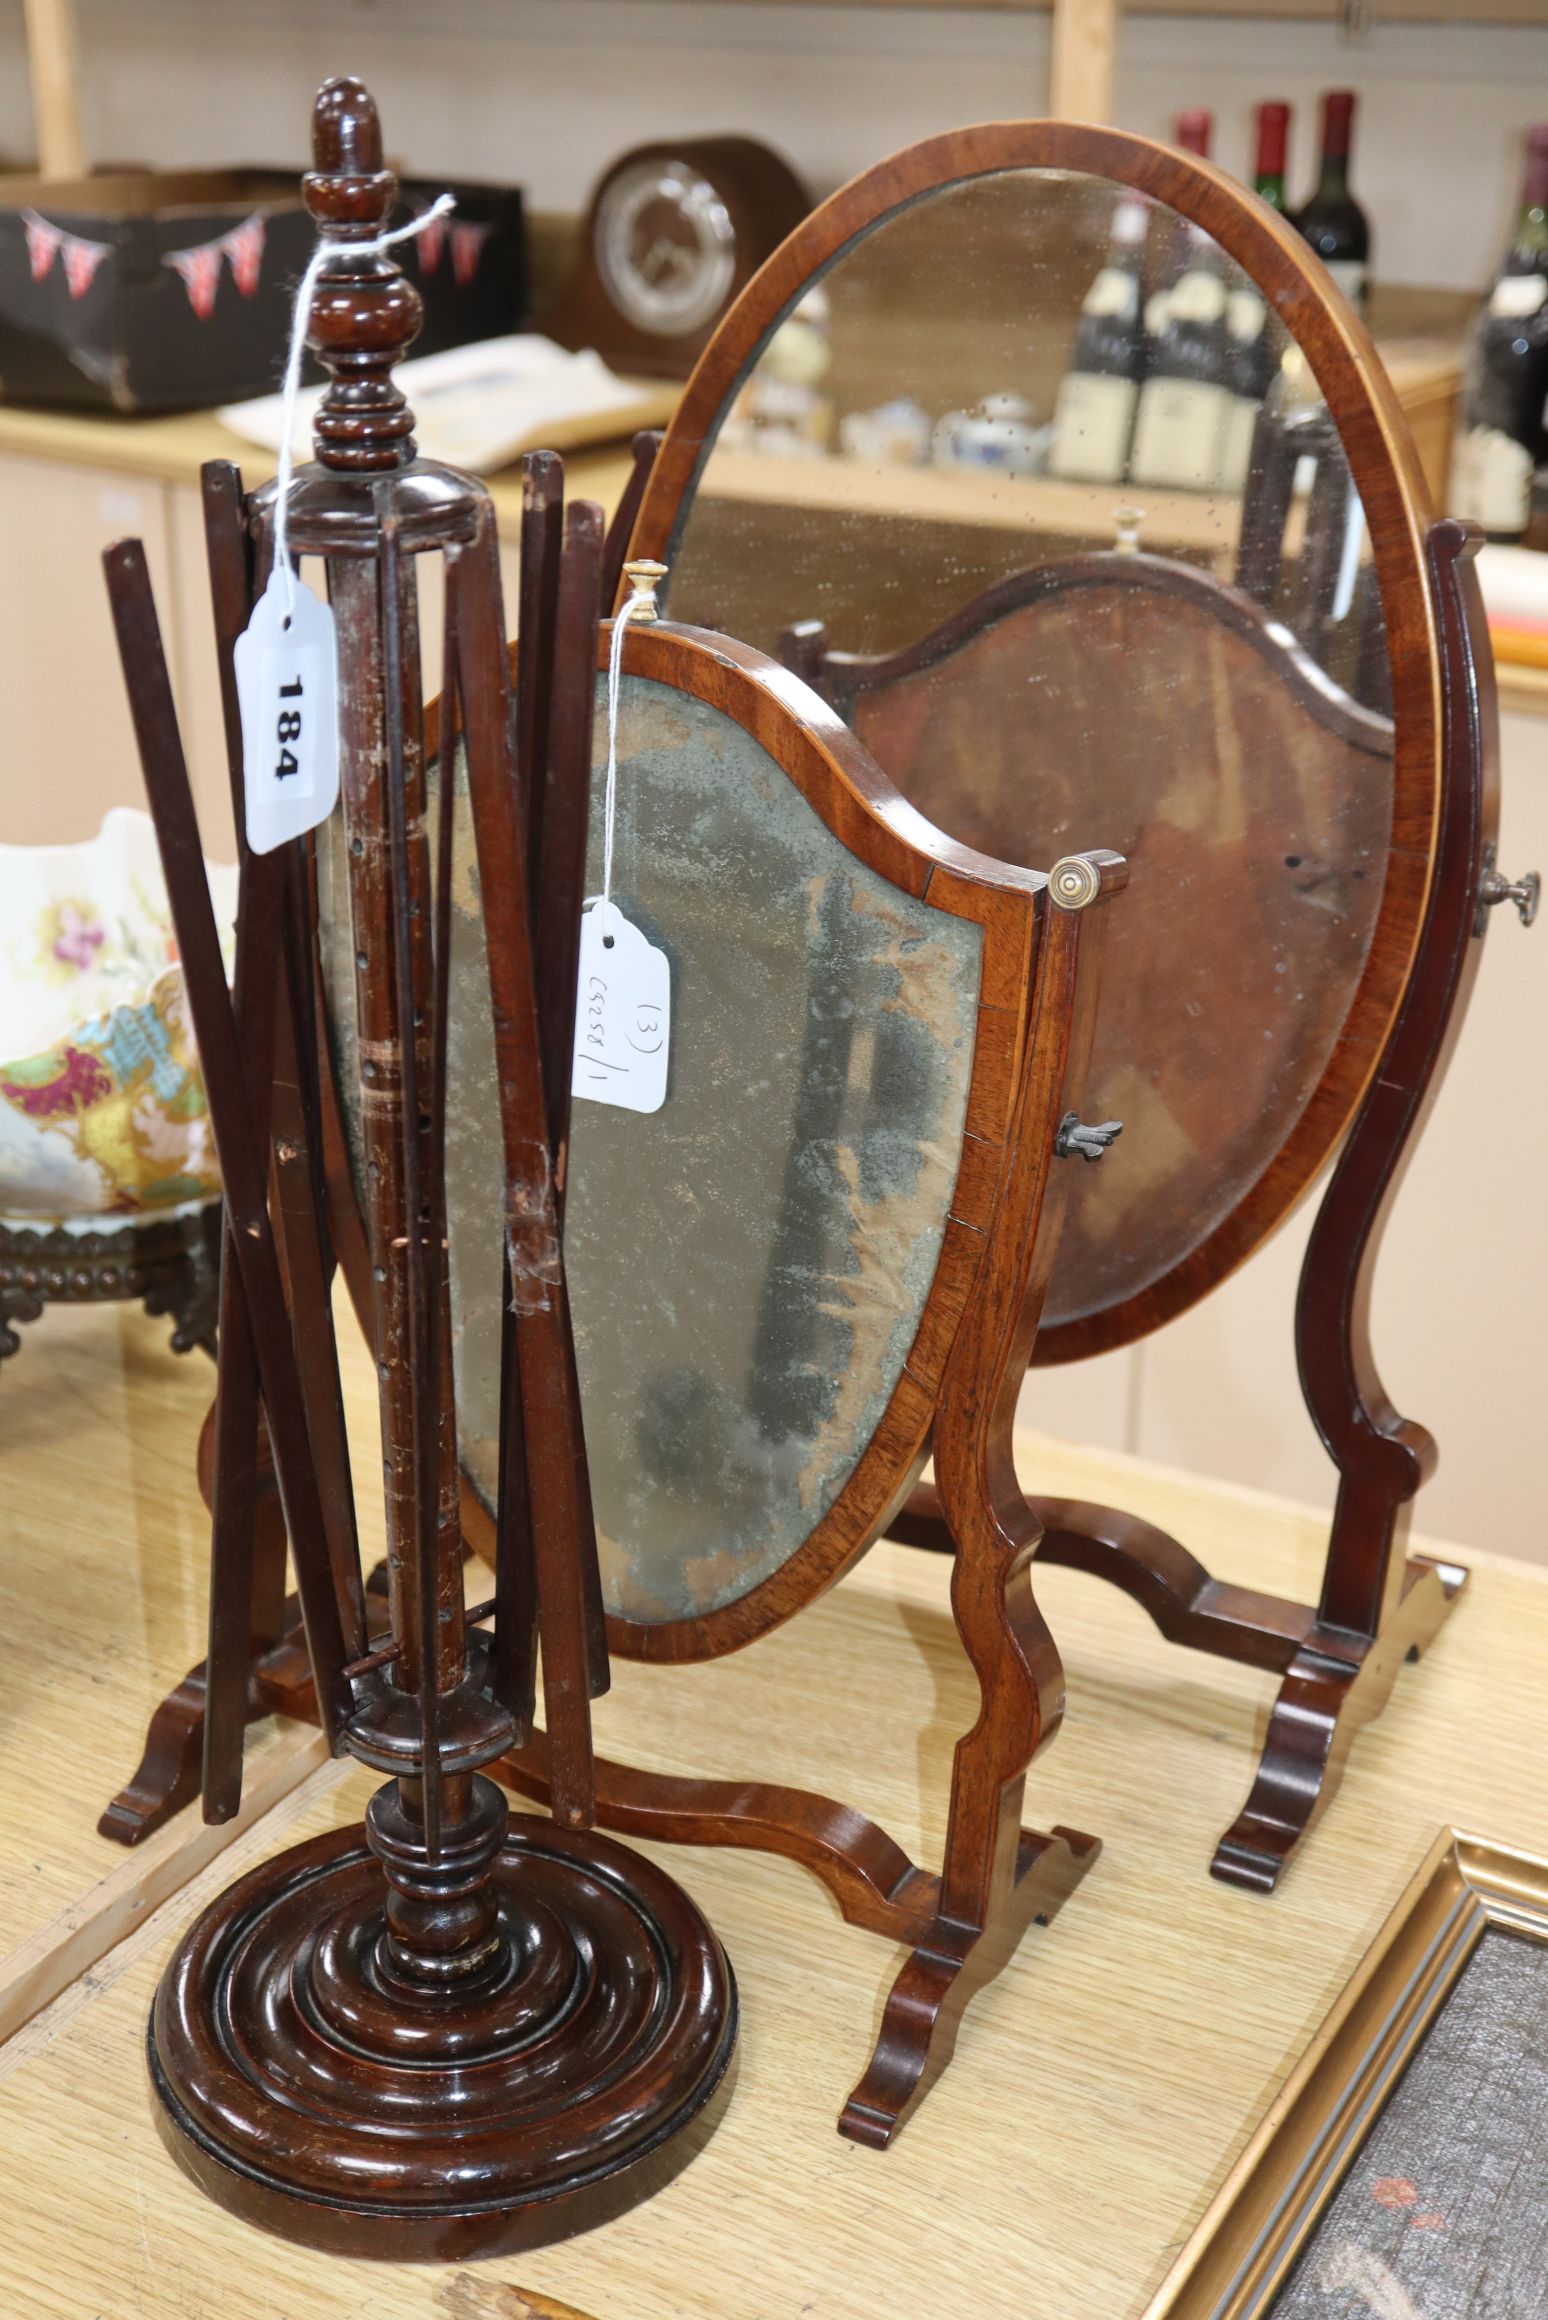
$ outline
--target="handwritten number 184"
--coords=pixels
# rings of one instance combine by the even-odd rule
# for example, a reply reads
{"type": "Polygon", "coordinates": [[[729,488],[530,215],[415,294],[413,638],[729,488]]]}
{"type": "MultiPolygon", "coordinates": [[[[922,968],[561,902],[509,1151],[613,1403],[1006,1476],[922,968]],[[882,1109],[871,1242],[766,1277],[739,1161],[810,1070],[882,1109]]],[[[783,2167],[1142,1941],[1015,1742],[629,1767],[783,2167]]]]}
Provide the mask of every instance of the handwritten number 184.
{"type": "MultiPolygon", "coordinates": [[[[281,710],[277,718],[276,735],[279,753],[275,771],[276,781],[299,772],[299,763],[290,745],[299,740],[302,729],[302,712],[298,709],[281,710]]],[[[302,679],[298,678],[279,688],[280,699],[300,699],[303,691],[302,679]]]]}

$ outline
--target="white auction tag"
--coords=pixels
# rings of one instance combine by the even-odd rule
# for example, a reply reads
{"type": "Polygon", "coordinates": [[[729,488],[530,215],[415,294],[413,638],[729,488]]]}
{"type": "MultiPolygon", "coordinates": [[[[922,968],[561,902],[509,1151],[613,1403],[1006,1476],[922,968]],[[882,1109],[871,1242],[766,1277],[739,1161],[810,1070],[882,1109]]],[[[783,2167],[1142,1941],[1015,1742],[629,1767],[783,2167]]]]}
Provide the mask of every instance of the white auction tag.
{"type": "Polygon", "coordinates": [[[614,904],[595,900],[587,905],[582,919],[572,1086],[572,1095],[648,1114],[661,1109],[666,1097],[670,1035],[670,965],[665,953],[651,945],[614,904]]]}
{"type": "Polygon", "coordinates": [[[336,633],[333,611],[296,577],[288,590],[284,572],[277,567],[235,647],[234,663],[243,738],[246,831],[250,848],[261,855],[319,825],[332,812],[339,790],[336,633]]]}

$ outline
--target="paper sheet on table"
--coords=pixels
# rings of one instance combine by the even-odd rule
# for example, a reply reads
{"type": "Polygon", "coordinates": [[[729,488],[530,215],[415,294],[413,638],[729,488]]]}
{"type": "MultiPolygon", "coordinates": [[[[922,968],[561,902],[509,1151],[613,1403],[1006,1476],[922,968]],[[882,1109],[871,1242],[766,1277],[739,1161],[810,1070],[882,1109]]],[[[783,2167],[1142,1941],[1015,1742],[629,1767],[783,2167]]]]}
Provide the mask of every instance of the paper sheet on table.
{"type": "MultiPolygon", "coordinates": [[[[486,340],[398,365],[394,373],[416,416],[415,436],[422,454],[474,472],[493,472],[534,448],[564,449],[626,436],[641,428],[665,423],[680,391],[671,383],[619,378],[594,351],[571,353],[541,335],[526,333],[486,340]]],[[[284,400],[275,394],[222,407],[217,416],[235,433],[278,453],[284,400]]],[[[304,388],[297,399],[294,453],[299,461],[312,457],[312,421],[326,389],[304,388]]]]}

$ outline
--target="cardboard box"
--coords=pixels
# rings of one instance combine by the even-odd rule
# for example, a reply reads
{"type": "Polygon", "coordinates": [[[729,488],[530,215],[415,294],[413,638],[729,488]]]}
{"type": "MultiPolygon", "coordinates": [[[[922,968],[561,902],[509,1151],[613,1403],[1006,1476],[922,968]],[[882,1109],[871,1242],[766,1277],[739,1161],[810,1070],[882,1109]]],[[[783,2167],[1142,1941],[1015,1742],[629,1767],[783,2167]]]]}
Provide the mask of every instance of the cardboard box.
{"type": "MultiPolygon", "coordinates": [[[[269,391],[280,381],[294,289],[315,242],[315,228],[300,199],[294,173],[241,169],[193,173],[133,172],[68,181],[0,177],[0,398],[60,408],[144,413],[200,408],[269,391]]],[[[425,324],[412,352],[423,354],[516,330],[526,318],[526,275],[521,196],[517,189],[455,184],[456,212],[394,253],[425,299],[425,324]]],[[[446,188],[444,181],[405,181],[391,224],[405,223],[446,188]]]]}

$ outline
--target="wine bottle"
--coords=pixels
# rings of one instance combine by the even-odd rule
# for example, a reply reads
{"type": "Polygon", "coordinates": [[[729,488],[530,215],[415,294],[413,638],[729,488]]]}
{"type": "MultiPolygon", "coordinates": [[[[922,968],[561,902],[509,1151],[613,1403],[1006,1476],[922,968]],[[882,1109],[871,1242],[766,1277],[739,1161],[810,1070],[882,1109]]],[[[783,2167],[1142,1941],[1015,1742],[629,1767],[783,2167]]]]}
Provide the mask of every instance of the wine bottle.
{"type": "Polygon", "coordinates": [[[1174,135],[1177,148],[1204,158],[1209,157],[1214,117],[1207,108],[1189,108],[1176,117],[1174,135]]]}
{"type": "Polygon", "coordinates": [[[1253,187],[1261,199],[1282,214],[1286,208],[1285,183],[1286,159],[1291,112],[1288,103],[1273,101],[1259,105],[1257,115],[1257,145],[1253,187]]]}
{"type": "Polygon", "coordinates": [[[1521,539],[1529,524],[1533,471],[1544,450],[1544,402],[1548,392],[1548,123],[1529,131],[1521,205],[1512,241],[1489,298],[1473,326],[1467,349],[1449,496],[1453,512],[1478,522],[1493,539],[1521,539]]]}
{"type": "Polygon", "coordinates": [[[1113,215],[1109,252],[1084,299],[1069,365],[1058,394],[1048,470],[1058,478],[1117,484],[1125,479],[1143,366],[1144,344],[1141,273],[1148,221],[1145,204],[1130,198],[1119,203],[1113,215]]]}
{"type": "MultiPolygon", "coordinates": [[[[1231,398],[1231,353],[1225,317],[1227,298],[1223,255],[1207,234],[1175,214],[1163,282],[1146,303],[1144,373],[1137,408],[1129,473],[1133,482],[1154,487],[1211,490],[1219,483],[1231,398]]],[[[1213,119],[1199,108],[1177,116],[1175,135],[1179,148],[1207,158],[1213,119]]]]}
{"type": "Polygon", "coordinates": [[[1220,489],[1238,495],[1245,489],[1257,415],[1277,376],[1281,344],[1270,320],[1267,302],[1247,277],[1238,275],[1228,289],[1226,307],[1230,401],[1224,423],[1219,479],[1220,489]]]}
{"type": "MultiPolygon", "coordinates": [[[[1182,219],[1163,211],[1157,214],[1162,222],[1162,253],[1159,278],[1146,300],[1144,320],[1148,339],[1159,338],[1164,328],[1167,300],[1186,267],[1189,247],[1189,230],[1182,219]]],[[[1209,110],[1197,107],[1178,114],[1174,126],[1174,142],[1179,149],[1208,159],[1213,123],[1209,110]]]]}
{"type": "MultiPolygon", "coordinates": [[[[1268,304],[1247,275],[1233,266],[1228,281],[1226,319],[1229,342],[1229,383],[1232,399],[1225,423],[1220,464],[1220,488],[1239,495],[1245,488],[1257,415],[1278,369],[1278,341],[1269,321],[1268,304]]],[[[1271,100],[1258,106],[1254,190],[1272,207],[1282,212],[1285,207],[1285,169],[1290,113],[1287,103],[1271,100]]]]}
{"type": "Polygon", "coordinates": [[[1366,214],[1348,189],[1355,93],[1348,91],[1327,91],[1323,99],[1321,161],[1317,188],[1296,221],[1299,232],[1322,259],[1347,299],[1360,310],[1366,304],[1369,276],[1370,234],[1366,214]]]}

